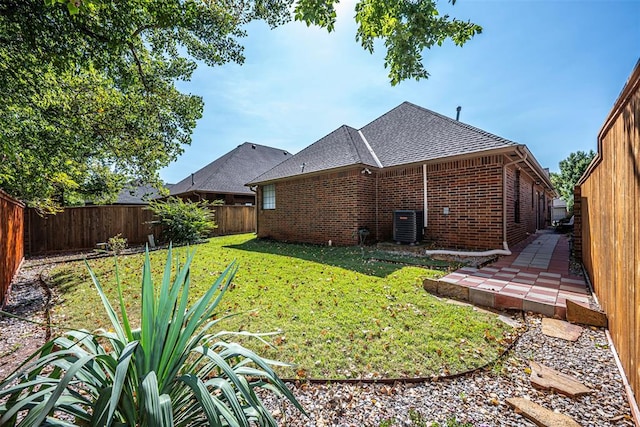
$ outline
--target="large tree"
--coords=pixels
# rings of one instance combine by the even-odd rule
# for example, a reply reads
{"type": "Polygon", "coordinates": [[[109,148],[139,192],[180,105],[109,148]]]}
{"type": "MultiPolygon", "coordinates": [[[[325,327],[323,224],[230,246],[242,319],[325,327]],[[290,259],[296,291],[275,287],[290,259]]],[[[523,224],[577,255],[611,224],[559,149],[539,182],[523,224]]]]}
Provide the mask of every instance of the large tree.
{"type": "MultiPolygon", "coordinates": [[[[188,80],[199,61],[209,66],[244,60],[240,39],[245,36],[244,25],[253,20],[263,20],[273,27],[295,19],[332,30],[335,22],[335,0],[235,0],[217,1],[195,0],[124,0],[116,2],[101,0],[0,0],[0,80],[3,84],[0,104],[0,187],[33,205],[51,210],[73,197],[90,197],[96,200],[109,200],[128,182],[135,180],[159,184],[158,170],[177,158],[191,139],[191,134],[203,110],[202,99],[196,95],[180,93],[175,86],[176,80],[188,80]]],[[[438,15],[436,0],[362,0],[356,4],[355,18],[359,25],[355,38],[372,53],[376,39],[383,40],[387,52],[385,62],[392,85],[410,78],[420,79],[428,76],[422,61],[422,51],[449,39],[460,46],[482,30],[478,25],[438,15]]]]}
{"type": "Polygon", "coordinates": [[[578,181],[595,156],[594,150],[587,152],[579,151],[571,153],[566,159],[559,162],[560,173],[551,173],[550,177],[555,189],[559,192],[562,199],[566,201],[569,212],[573,212],[574,198],[574,189],[578,181]]]}

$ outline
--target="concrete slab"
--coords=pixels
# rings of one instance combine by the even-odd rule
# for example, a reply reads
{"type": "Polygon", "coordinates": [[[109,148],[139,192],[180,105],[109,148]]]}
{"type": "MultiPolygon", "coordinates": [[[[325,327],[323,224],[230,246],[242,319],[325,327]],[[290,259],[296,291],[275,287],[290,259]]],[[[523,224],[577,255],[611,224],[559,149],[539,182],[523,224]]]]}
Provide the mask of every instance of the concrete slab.
{"type": "Polygon", "coordinates": [[[523,301],[523,311],[530,311],[536,313],[544,314],[546,316],[553,317],[555,313],[555,306],[551,304],[543,302],[533,301],[525,299],[523,301]]]}
{"type": "Polygon", "coordinates": [[[494,303],[495,293],[479,289],[471,288],[469,290],[469,301],[477,305],[488,307],[494,307],[494,303]]]}

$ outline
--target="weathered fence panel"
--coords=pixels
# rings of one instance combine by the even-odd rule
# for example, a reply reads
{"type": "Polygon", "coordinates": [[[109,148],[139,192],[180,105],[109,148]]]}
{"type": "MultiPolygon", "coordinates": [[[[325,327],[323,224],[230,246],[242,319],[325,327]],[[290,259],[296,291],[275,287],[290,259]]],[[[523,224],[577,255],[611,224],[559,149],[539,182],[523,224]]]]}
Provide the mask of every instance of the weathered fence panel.
{"type": "Polygon", "coordinates": [[[227,206],[215,206],[213,209],[215,213],[215,220],[218,226],[214,232],[214,235],[225,235],[255,232],[256,227],[255,206],[237,206],[229,205],[227,206]]]}
{"type": "Polygon", "coordinates": [[[70,207],[55,215],[40,216],[34,209],[28,209],[26,241],[27,252],[31,255],[54,252],[91,249],[96,247],[97,243],[105,242],[111,237],[120,234],[127,239],[130,245],[141,244],[148,242],[148,235],[153,233],[157,238],[160,227],[149,224],[154,218],[153,212],[140,205],[107,205],[98,206],[70,207]]]}
{"type": "MultiPolygon", "coordinates": [[[[135,205],[102,205],[98,206],[70,207],[55,215],[41,216],[33,209],[27,209],[25,241],[26,251],[31,255],[56,252],[93,249],[97,243],[106,242],[109,238],[119,234],[126,238],[130,245],[145,244],[148,240],[148,235],[153,233],[157,241],[161,233],[161,226],[149,224],[155,219],[153,213],[147,206],[135,205]]],[[[214,230],[214,235],[223,235],[243,233],[255,231],[255,206],[217,206],[213,209],[218,228],[214,230]]]]}
{"type": "Polygon", "coordinates": [[[5,305],[8,294],[10,284],[13,276],[19,267],[24,257],[23,235],[24,231],[24,205],[1,190],[0,191],[0,308],[5,305]]]}
{"type": "Polygon", "coordinates": [[[576,191],[576,227],[580,227],[575,236],[581,236],[581,244],[576,247],[588,273],[597,296],[609,319],[609,329],[618,354],[636,398],[640,393],[640,298],[640,60],[604,124],[598,138],[598,154],[579,182],[576,191]]]}

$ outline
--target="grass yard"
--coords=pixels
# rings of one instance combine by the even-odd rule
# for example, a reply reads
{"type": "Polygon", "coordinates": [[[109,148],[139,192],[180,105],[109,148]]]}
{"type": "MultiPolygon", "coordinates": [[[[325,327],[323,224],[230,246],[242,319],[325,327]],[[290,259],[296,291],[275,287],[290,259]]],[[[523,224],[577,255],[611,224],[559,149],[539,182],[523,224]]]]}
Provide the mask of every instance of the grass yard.
{"type": "MultiPolygon", "coordinates": [[[[238,314],[224,321],[224,328],[229,331],[278,332],[266,338],[275,348],[254,339],[228,338],[243,343],[263,356],[296,364],[294,368],[278,369],[282,377],[345,378],[416,377],[458,372],[479,366],[494,358],[510,339],[511,328],[503,324],[493,315],[469,307],[443,302],[422,289],[423,278],[440,276],[445,273],[422,265],[405,265],[425,263],[416,257],[393,255],[385,262],[385,255],[378,252],[371,256],[366,249],[287,244],[255,240],[252,234],[212,238],[208,243],[197,245],[191,272],[192,298],[200,296],[231,261],[236,260],[240,266],[232,287],[222,301],[219,316],[233,313],[238,314]]],[[[60,298],[53,307],[52,318],[55,325],[95,329],[108,323],[84,262],[61,264],[50,273],[60,298]]],[[[141,255],[119,257],[119,267],[129,314],[136,324],[139,315],[141,255]]],[[[113,258],[89,261],[115,306],[117,301],[113,258]]],[[[159,250],[150,255],[156,278],[161,277],[167,250],[159,250]]],[[[176,248],[173,253],[184,258],[185,248],[176,248]]],[[[446,264],[439,263],[436,267],[445,268],[446,264]]]]}

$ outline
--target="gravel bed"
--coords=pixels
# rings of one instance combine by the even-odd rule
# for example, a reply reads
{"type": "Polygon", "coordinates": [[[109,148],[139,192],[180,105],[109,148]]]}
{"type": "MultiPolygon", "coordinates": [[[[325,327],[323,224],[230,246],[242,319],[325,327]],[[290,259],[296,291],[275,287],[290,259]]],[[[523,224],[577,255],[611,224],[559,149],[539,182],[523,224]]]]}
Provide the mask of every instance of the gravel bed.
{"type": "MultiPolygon", "coordinates": [[[[264,401],[282,426],[367,426],[378,427],[383,421],[388,426],[430,426],[434,421],[444,425],[452,418],[478,426],[535,426],[505,404],[508,397],[525,397],[548,408],[572,416],[581,426],[634,426],[621,379],[603,329],[586,328],[576,343],[545,336],[540,331],[541,315],[528,314],[524,317],[528,327],[509,354],[489,370],[479,371],[464,377],[417,384],[294,384],[288,384],[309,415],[305,417],[289,404],[267,394],[262,394],[264,401]],[[576,377],[595,391],[592,395],[572,399],[555,393],[535,390],[528,379],[528,366],[532,360],[576,377]],[[421,415],[424,424],[410,420],[412,410],[421,415]]],[[[14,280],[6,311],[42,323],[46,322],[45,309],[47,295],[39,280],[40,273],[51,267],[51,261],[66,261],[79,255],[27,260],[14,280]]],[[[0,315],[0,379],[4,378],[45,341],[47,330],[43,326],[0,315]]]]}
{"type": "Polygon", "coordinates": [[[10,294],[4,311],[38,323],[33,323],[9,316],[0,315],[0,379],[4,379],[10,374],[25,360],[46,341],[46,325],[45,305],[48,300],[47,294],[39,279],[41,272],[48,266],[42,265],[33,267],[26,261],[13,281],[10,294]]]}
{"type": "Polygon", "coordinates": [[[530,314],[526,316],[528,328],[509,355],[490,370],[477,372],[470,376],[415,385],[403,384],[388,385],[314,384],[289,385],[309,415],[307,419],[291,405],[264,394],[263,399],[283,426],[378,426],[384,421],[393,426],[430,426],[434,421],[443,425],[452,418],[478,426],[536,426],[507,406],[506,399],[510,397],[525,397],[547,408],[570,416],[583,426],[634,426],[621,379],[603,329],[586,328],[576,343],[543,335],[540,330],[541,316],[530,314]],[[593,394],[574,399],[555,393],[537,390],[531,387],[528,370],[531,359],[575,377],[594,390],[593,394]],[[410,410],[419,413],[425,424],[419,424],[410,420],[410,410]]]}

